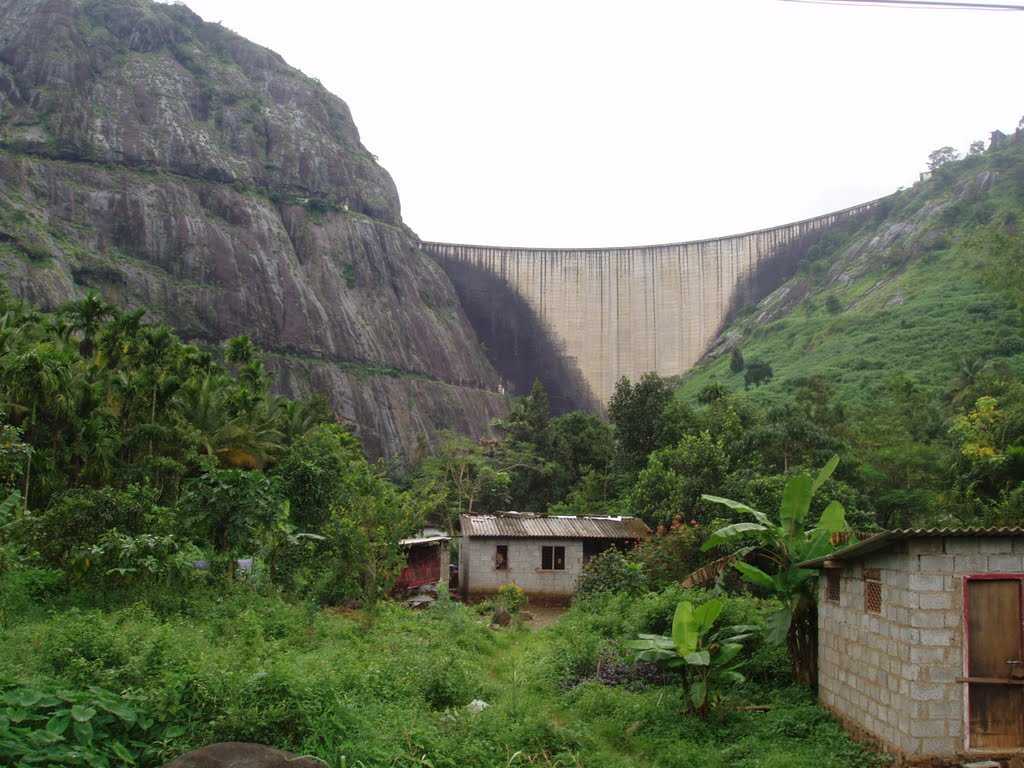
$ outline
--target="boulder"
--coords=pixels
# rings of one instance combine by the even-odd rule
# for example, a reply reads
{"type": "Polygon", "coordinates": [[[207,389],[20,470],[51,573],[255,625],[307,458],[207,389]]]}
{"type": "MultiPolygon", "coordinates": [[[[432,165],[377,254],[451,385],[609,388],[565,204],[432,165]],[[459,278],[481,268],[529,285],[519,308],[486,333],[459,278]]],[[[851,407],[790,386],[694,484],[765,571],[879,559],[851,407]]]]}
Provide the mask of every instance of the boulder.
{"type": "Polygon", "coordinates": [[[209,745],[187,753],[166,764],[163,768],[323,768],[324,763],[314,758],[302,757],[264,745],[240,742],[224,742],[209,745]]]}

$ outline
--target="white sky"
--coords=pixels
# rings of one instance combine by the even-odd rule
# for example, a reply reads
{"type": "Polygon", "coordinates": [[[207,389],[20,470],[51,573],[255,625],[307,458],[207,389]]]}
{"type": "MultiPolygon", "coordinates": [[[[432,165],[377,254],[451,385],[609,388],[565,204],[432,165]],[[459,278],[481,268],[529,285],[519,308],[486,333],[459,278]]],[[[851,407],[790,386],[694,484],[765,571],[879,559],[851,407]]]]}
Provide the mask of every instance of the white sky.
{"type": "Polygon", "coordinates": [[[406,222],[424,239],[505,245],[582,246],[643,244],[710,237],[778,224],[858,203],[912,184],[931,150],[947,143],[961,149],[995,129],[1013,130],[1024,109],[1019,80],[1024,13],[802,5],[769,0],[329,0],[187,0],[194,11],[276,51],[349,103],[365,145],[396,178],[406,222]]]}

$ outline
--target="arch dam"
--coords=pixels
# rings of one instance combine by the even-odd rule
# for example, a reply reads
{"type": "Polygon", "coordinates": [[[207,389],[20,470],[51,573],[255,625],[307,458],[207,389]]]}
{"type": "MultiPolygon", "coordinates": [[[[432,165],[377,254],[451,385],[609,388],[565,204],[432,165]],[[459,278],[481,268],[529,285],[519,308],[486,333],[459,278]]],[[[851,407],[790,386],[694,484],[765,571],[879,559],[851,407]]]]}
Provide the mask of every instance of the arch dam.
{"type": "Polygon", "coordinates": [[[794,274],[806,252],[830,232],[848,232],[885,211],[885,197],[803,221],[730,236],[687,242],[631,247],[556,249],[489,246],[428,242],[421,244],[445,269],[479,338],[510,394],[527,394],[536,378],[546,386],[554,413],[580,408],[602,411],[621,376],[636,380],[649,371],[668,376],[684,373],[705,354],[737,310],[766,296],[794,274]]]}

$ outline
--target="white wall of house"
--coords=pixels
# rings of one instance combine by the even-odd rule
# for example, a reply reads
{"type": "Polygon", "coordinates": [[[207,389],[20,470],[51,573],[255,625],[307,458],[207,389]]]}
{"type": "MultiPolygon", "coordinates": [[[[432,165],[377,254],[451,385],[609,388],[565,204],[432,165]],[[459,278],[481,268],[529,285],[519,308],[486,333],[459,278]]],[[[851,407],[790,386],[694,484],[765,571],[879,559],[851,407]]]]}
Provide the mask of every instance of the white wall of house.
{"type": "Polygon", "coordinates": [[[576,583],[583,566],[583,542],[579,540],[553,539],[507,539],[469,538],[464,536],[461,540],[459,555],[460,571],[460,586],[464,594],[472,596],[495,593],[502,585],[514,582],[528,594],[541,596],[566,597],[575,594],[576,583]],[[565,547],[565,570],[546,570],[542,568],[542,549],[546,546],[565,547]],[[506,569],[495,568],[497,545],[508,546],[508,565],[506,569]]]}

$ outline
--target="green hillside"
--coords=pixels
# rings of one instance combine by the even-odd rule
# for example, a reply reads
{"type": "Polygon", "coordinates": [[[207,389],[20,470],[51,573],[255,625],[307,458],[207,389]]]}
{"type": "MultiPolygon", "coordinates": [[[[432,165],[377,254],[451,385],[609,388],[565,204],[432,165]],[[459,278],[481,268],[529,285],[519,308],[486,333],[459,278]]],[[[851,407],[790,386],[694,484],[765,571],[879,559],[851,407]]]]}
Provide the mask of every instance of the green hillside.
{"type": "Polygon", "coordinates": [[[722,335],[710,356],[682,380],[679,391],[684,398],[695,397],[707,384],[718,383],[732,390],[745,388],[745,371],[730,370],[731,350],[738,348],[746,362],[762,361],[773,367],[773,379],[750,390],[752,398],[776,401],[800,379],[820,375],[835,387],[840,400],[851,405],[868,405],[893,374],[904,374],[932,395],[947,395],[961,368],[1002,361],[1017,373],[1024,369],[1024,338],[1018,310],[1009,290],[1004,290],[993,278],[1000,268],[985,246],[988,229],[1015,223],[1024,213],[1024,143],[1008,140],[1005,145],[941,166],[932,177],[890,197],[876,216],[833,234],[811,248],[801,262],[798,274],[756,306],[745,307],[722,335]]]}

